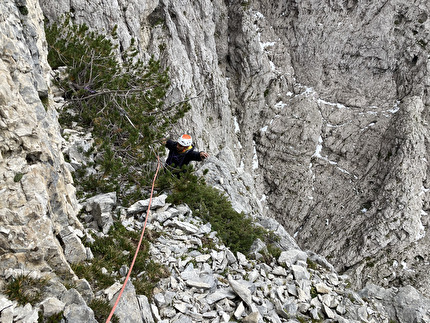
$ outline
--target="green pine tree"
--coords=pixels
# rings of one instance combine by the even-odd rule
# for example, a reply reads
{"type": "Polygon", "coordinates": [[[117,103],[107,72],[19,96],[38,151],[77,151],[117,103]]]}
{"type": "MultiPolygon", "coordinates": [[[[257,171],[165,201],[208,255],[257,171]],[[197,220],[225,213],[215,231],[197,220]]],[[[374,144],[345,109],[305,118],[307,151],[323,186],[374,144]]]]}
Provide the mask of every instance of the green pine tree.
{"type": "Polygon", "coordinates": [[[76,172],[77,182],[83,187],[83,191],[89,191],[93,194],[115,190],[124,204],[142,198],[142,189],[150,184],[153,172],[154,153],[161,152],[160,146],[155,145],[164,135],[190,108],[187,100],[170,106],[165,105],[166,93],[170,85],[168,70],[163,68],[158,60],[150,59],[146,64],[137,58],[137,50],[133,40],[129,49],[120,53],[114,44],[117,39],[116,28],[108,35],[99,34],[89,29],[85,24],[79,25],[74,24],[69,16],[65,16],[59,23],[55,22],[46,27],[46,36],[49,47],[48,60],[53,70],[61,66],[66,66],[66,77],[56,79],[57,86],[63,90],[67,104],[59,120],[65,127],[73,121],[92,131],[97,145],[96,149],[103,156],[99,160],[102,173],[86,177],[85,171],[76,172]],[[136,187],[131,194],[130,186],[136,187]]]}

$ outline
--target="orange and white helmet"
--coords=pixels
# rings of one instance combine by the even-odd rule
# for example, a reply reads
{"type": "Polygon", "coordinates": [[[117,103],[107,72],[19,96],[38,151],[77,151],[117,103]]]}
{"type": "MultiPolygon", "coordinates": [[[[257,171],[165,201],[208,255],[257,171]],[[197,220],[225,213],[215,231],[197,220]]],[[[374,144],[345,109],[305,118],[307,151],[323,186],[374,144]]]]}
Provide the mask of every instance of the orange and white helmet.
{"type": "Polygon", "coordinates": [[[191,136],[187,134],[183,134],[178,140],[177,142],[182,146],[187,147],[192,145],[192,140],[191,136]]]}

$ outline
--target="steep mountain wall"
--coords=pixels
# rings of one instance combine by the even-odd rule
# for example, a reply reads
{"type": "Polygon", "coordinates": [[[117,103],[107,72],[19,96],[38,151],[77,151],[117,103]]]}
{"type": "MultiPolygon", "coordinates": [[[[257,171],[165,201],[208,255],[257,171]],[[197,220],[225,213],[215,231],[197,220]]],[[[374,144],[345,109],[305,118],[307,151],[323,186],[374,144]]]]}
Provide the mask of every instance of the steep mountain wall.
{"type": "Polygon", "coordinates": [[[47,49],[44,37],[43,14],[37,1],[6,1],[0,2],[0,118],[0,271],[3,276],[7,269],[36,269],[47,272],[54,271],[59,274],[70,273],[69,264],[86,258],[86,252],[77,235],[82,227],[76,216],[78,210],[72,178],[61,152],[62,139],[60,134],[57,113],[49,97],[49,66],[46,61],[47,49]]]}
{"type": "MultiPolygon", "coordinates": [[[[172,102],[192,97],[192,110],[172,137],[186,130],[197,138],[197,146],[230,161],[230,171],[238,185],[236,196],[241,196],[258,213],[262,212],[281,221],[303,246],[326,256],[341,270],[348,270],[355,275],[357,286],[369,278],[381,284],[404,284],[409,282],[428,295],[430,283],[425,271],[428,264],[428,215],[429,201],[427,177],[428,117],[428,52],[429,9],[426,1],[345,2],[295,1],[273,2],[199,1],[117,1],[39,0],[44,13],[50,22],[69,10],[78,24],[84,22],[98,30],[110,30],[117,24],[121,47],[126,48],[132,38],[136,38],[145,58],[154,55],[170,68],[173,87],[170,96],[172,102]]],[[[24,7],[39,7],[35,1],[18,2],[6,1],[1,11],[2,30],[12,30],[2,35],[4,48],[9,36],[14,44],[22,44],[20,57],[26,57],[27,69],[13,67],[14,61],[3,55],[5,84],[13,84],[10,91],[20,91],[21,101],[12,100],[12,93],[4,94],[2,105],[2,121],[10,123],[2,127],[2,172],[8,186],[1,193],[11,197],[22,191],[30,170],[38,169],[42,174],[53,174],[34,196],[29,193],[23,195],[28,200],[40,203],[48,210],[55,205],[55,217],[67,210],[58,222],[80,228],[74,221],[73,192],[60,190],[61,186],[70,187],[69,175],[58,152],[60,139],[53,109],[45,110],[39,98],[46,95],[47,87],[37,77],[37,69],[45,70],[46,62],[42,39],[42,14],[32,20],[37,32],[27,26],[31,18],[22,13],[24,7]],[[17,137],[16,142],[33,142],[37,149],[29,144],[10,146],[12,135],[17,137]],[[31,134],[17,131],[25,122],[30,123],[31,134]],[[15,119],[4,111],[19,110],[15,119]],[[17,172],[25,174],[20,181],[13,181],[17,172]],[[20,77],[30,78],[27,88],[20,77]],[[43,130],[45,120],[53,127],[43,130]],[[19,167],[13,166],[20,160],[24,161],[19,167]],[[61,171],[66,177],[56,177],[61,171]]],[[[0,201],[12,201],[0,211],[15,214],[20,207],[8,197],[0,201]]],[[[57,246],[62,239],[54,227],[48,235],[57,246]]],[[[1,237],[7,237],[13,223],[21,223],[9,215],[11,219],[1,237]]],[[[222,181],[208,173],[209,178],[222,186],[222,181]]],[[[28,250],[19,246],[10,250],[28,250]]]]}
{"type": "Polygon", "coordinates": [[[428,52],[426,48],[429,38],[428,3],[423,1],[333,2],[302,1],[295,3],[266,5],[262,2],[259,9],[273,29],[273,41],[284,43],[291,58],[296,83],[289,92],[275,90],[279,81],[274,78],[265,101],[273,119],[266,119],[267,127],[258,134],[257,147],[268,193],[268,206],[274,216],[282,220],[301,245],[323,254],[337,264],[339,270],[355,270],[358,284],[371,277],[381,283],[399,283],[412,282],[428,293],[429,281],[425,271],[428,261],[428,176],[428,52]]]}

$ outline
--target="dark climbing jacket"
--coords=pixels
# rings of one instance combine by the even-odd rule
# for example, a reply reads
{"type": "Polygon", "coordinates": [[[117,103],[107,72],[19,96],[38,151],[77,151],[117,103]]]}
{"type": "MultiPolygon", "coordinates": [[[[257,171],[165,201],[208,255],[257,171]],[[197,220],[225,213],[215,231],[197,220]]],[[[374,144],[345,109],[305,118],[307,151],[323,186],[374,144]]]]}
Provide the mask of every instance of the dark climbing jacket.
{"type": "Polygon", "coordinates": [[[168,148],[169,152],[166,162],[166,165],[170,166],[170,168],[176,169],[180,169],[184,165],[188,165],[192,161],[202,161],[200,156],[200,152],[194,151],[194,147],[191,148],[182,153],[178,153],[176,148],[177,142],[172,140],[167,140],[165,146],[168,148]]]}

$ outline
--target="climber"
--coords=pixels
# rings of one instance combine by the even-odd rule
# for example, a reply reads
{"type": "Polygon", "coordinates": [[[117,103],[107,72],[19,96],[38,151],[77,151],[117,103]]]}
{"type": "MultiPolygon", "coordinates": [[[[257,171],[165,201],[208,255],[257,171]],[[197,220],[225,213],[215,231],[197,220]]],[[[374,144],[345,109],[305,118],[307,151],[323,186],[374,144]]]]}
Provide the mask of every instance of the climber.
{"type": "MultiPolygon", "coordinates": [[[[197,152],[192,145],[192,140],[191,136],[187,134],[183,134],[177,141],[163,139],[162,143],[168,148],[169,152],[168,156],[166,160],[166,168],[173,170],[174,169],[181,169],[184,165],[188,165],[192,161],[202,161],[208,158],[209,154],[203,151],[197,152]]],[[[181,173],[175,172],[178,176],[181,173]]]]}

